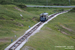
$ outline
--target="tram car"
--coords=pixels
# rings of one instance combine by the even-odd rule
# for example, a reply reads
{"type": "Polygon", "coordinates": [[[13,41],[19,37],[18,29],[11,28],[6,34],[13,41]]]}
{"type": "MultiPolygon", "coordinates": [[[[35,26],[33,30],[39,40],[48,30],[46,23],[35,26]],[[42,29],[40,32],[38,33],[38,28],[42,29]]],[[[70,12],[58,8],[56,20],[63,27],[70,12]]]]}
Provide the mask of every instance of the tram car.
{"type": "Polygon", "coordinates": [[[44,21],[48,20],[48,13],[44,13],[40,14],[40,21],[42,22],[46,22],[44,21]]]}

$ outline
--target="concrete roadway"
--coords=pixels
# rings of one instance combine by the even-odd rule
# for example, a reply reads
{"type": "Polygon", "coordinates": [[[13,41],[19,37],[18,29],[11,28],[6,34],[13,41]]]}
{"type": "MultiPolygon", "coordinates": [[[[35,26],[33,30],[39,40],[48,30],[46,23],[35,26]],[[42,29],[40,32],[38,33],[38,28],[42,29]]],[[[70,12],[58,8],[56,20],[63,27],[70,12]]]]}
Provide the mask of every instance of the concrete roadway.
{"type": "Polygon", "coordinates": [[[75,6],[45,6],[33,5],[25,5],[28,7],[48,7],[59,8],[75,8],[75,6]]]}

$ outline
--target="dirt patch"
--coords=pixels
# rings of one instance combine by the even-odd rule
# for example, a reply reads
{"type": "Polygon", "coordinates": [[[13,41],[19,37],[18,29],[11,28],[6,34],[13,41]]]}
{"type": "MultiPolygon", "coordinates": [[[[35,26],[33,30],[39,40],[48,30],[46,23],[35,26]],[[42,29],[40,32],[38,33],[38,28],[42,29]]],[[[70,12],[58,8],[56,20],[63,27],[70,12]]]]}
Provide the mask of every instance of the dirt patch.
{"type": "Polygon", "coordinates": [[[1,28],[4,26],[0,25],[0,29],[1,28]]]}
{"type": "Polygon", "coordinates": [[[11,38],[2,38],[1,37],[0,42],[9,42],[9,39],[11,38]]]}
{"type": "Polygon", "coordinates": [[[73,32],[73,30],[62,25],[60,25],[61,27],[71,32],[72,30],[73,32]]]}
{"type": "Polygon", "coordinates": [[[12,21],[16,21],[14,19],[10,19],[12,21]]]}
{"type": "Polygon", "coordinates": [[[39,32],[42,32],[46,30],[44,30],[39,30],[39,32]]]}
{"type": "Polygon", "coordinates": [[[37,50],[33,48],[34,47],[28,46],[26,46],[21,49],[23,50],[37,50]]]}
{"type": "Polygon", "coordinates": [[[17,31],[13,30],[11,31],[15,33],[17,31]]]}
{"type": "Polygon", "coordinates": [[[37,20],[37,17],[33,17],[32,20],[35,21],[37,20]]]}
{"type": "Polygon", "coordinates": [[[19,26],[23,27],[24,25],[20,23],[16,22],[16,25],[19,26]]]}
{"type": "Polygon", "coordinates": [[[69,34],[63,31],[60,32],[67,35],[69,35],[69,34]]]}
{"type": "Polygon", "coordinates": [[[53,30],[51,28],[47,27],[45,28],[48,30],[53,30]]]}
{"type": "Polygon", "coordinates": [[[0,39],[0,42],[10,42],[8,40],[4,39],[0,39]]]}
{"type": "Polygon", "coordinates": [[[22,12],[24,10],[19,9],[21,8],[15,7],[14,8],[22,12]]]}

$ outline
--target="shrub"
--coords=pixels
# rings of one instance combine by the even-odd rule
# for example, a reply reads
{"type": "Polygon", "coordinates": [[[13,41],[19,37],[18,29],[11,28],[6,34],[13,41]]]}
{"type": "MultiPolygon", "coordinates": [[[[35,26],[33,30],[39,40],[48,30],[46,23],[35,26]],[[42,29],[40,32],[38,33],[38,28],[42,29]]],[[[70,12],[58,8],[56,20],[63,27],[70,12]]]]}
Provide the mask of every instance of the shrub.
{"type": "Polygon", "coordinates": [[[75,8],[74,8],[69,12],[75,12],[75,8]]]}
{"type": "Polygon", "coordinates": [[[8,1],[2,0],[1,2],[0,0],[0,4],[14,4],[10,1],[8,1]]]}
{"type": "Polygon", "coordinates": [[[21,8],[26,8],[27,6],[23,4],[18,4],[20,5],[16,5],[21,8]]]}

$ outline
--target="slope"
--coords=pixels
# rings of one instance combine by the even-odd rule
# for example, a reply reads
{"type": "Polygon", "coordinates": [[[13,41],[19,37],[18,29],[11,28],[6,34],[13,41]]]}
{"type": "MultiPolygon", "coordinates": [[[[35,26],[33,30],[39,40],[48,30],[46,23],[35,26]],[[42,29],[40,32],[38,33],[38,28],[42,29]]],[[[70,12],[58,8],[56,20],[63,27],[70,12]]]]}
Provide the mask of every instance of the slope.
{"type": "Polygon", "coordinates": [[[75,30],[74,32],[75,28],[75,14],[74,16],[75,12],[69,12],[58,16],[47,24],[39,31],[41,32],[39,32],[30,38],[28,42],[25,44],[21,50],[27,49],[30,50],[75,50],[75,44],[74,46],[75,42],[75,30]]]}
{"type": "MultiPolygon", "coordinates": [[[[62,8],[59,8],[59,9],[58,8],[55,8],[53,9],[53,8],[27,8],[27,7],[20,7],[20,6],[12,5],[11,3],[10,5],[0,5],[0,50],[3,50],[4,48],[7,47],[10,43],[13,43],[11,42],[11,39],[13,39],[13,41],[16,40],[18,37],[22,36],[26,30],[29,29],[29,26],[33,26],[35,23],[39,22],[39,14],[43,13],[43,12],[47,12],[47,13],[52,14],[52,13],[55,13],[60,11],[62,11],[62,8]],[[22,17],[20,15],[22,15],[22,17]],[[55,11],[57,11],[55,12],[55,11]]],[[[23,6],[25,6],[23,5],[23,6]]],[[[64,10],[64,9],[63,9],[64,10]]]]}

